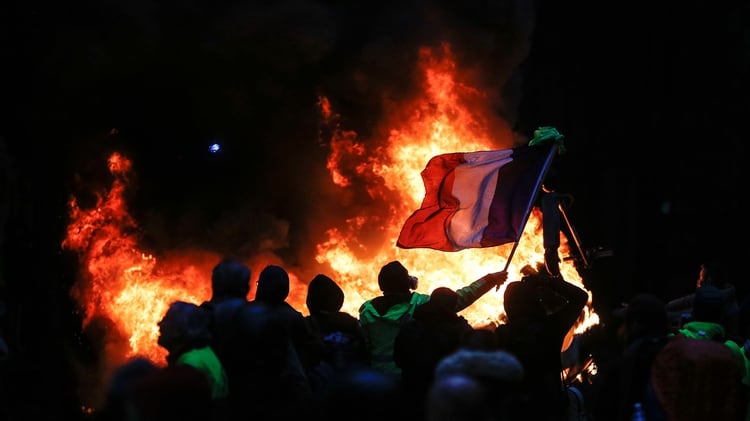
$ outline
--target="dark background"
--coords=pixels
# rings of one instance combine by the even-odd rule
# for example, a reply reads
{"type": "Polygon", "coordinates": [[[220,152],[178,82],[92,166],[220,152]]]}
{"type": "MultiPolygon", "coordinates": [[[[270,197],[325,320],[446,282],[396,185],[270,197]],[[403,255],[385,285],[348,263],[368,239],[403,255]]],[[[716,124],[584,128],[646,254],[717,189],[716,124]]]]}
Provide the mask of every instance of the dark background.
{"type": "MultiPolygon", "coordinates": [[[[315,99],[322,92],[334,99],[345,125],[366,137],[379,115],[379,94],[386,91],[396,99],[407,83],[400,75],[414,60],[414,46],[449,38],[463,52],[460,59],[487,69],[486,81],[505,99],[496,111],[527,137],[539,126],[554,126],[564,135],[568,153],[555,161],[556,189],[576,197],[569,214],[586,247],[613,251],[615,255],[593,261],[584,278],[604,310],[642,290],[667,298],[692,291],[702,260],[722,259],[741,295],[747,293],[748,232],[744,205],[748,63],[750,56],[750,11],[744,2],[566,2],[454,1],[361,2],[325,1],[236,2],[168,1],[31,2],[11,0],[0,5],[0,46],[2,122],[2,272],[0,298],[6,304],[1,329],[12,353],[2,370],[0,418],[23,419],[65,414],[80,417],[70,360],[88,351],[69,292],[79,269],[74,258],[59,248],[67,221],[66,202],[73,193],[85,204],[93,184],[107,185],[106,158],[113,150],[126,150],[134,162],[138,188],[131,201],[135,213],[156,250],[195,245],[221,252],[255,247],[247,241],[258,234],[251,225],[222,238],[224,210],[237,208],[290,221],[291,231],[305,233],[304,204],[315,197],[301,180],[319,170],[328,150],[319,141],[315,99]],[[209,155],[206,146],[216,139],[226,146],[223,155],[209,155]]],[[[285,247],[275,251],[291,261],[298,251],[285,247]]]]}

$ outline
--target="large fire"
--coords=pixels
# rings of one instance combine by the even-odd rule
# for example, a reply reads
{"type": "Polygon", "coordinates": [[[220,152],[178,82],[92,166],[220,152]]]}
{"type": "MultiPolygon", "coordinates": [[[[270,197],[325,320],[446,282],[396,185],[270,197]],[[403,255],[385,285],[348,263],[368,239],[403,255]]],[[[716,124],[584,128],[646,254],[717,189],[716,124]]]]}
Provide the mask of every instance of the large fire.
{"type": "MultiPolygon", "coordinates": [[[[394,246],[402,223],[421,202],[424,192],[420,173],[429,158],[440,153],[483,150],[514,146],[509,131],[492,132],[498,125],[478,117],[489,114],[478,105],[483,103],[483,92],[463,84],[447,46],[440,52],[423,49],[420,62],[424,83],[423,95],[391,112],[392,118],[382,123],[387,138],[361,141],[356,133],[335,126],[327,167],[334,183],[343,191],[355,184],[365,189],[373,201],[380,201],[387,210],[376,217],[366,212],[343,220],[326,230],[327,240],[317,244],[317,263],[331,266],[329,276],[336,279],[345,292],[344,310],[356,316],[358,307],[366,300],[379,295],[376,279],[378,269],[390,260],[399,259],[419,280],[419,291],[426,293],[439,286],[459,288],[487,273],[504,269],[512,245],[447,253],[424,249],[400,249],[394,246]],[[384,241],[380,244],[367,244],[369,259],[358,257],[363,238],[371,238],[374,230],[384,241]]],[[[80,258],[81,274],[71,293],[82,308],[84,328],[96,320],[106,322],[109,329],[102,351],[113,366],[135,355],[145,356],[158,364],[164,364],[166,352],[157,345],[158,323],[171,301],[178,299],[198,303],[210,298],[210,272],[221,256],[202,250],[177,255],[146,250],[139,244],[138,223],[129,214],[123,194],[127,187],[132,164],[124,154],[113,153],[107,162],[114,181],[107,191],[99,192],[96,207],[83,210],[74,196],[70,201],[70,221],[62,247],[76,252],[80,258]]],[[[541,214],[534,208],[508,269],[510,282],[519,281],[522,266],[543,262],[541,214]]],[[[462,313],[475,327],[502,323],[504,286],[490,292],[462,313]]],[[[288,268],[292,282],[289,303],[305,314],[306,280],[301,280],[293,268],[288,268]]],[[[564,258],[569,255],[568,240],[561,234],[561,271],[569,282],[582,284],[581,278],[572,262],[564,258]]],[[[590,301],[574,330],[579,334],[600,321],[590,301]]],[[[255,277],[267,263],[284,264],[270,256],[246,256],[255,277]]],[[[337,116],[327,98],[320,98],[322,119],[334,125],[337,116]]]]}

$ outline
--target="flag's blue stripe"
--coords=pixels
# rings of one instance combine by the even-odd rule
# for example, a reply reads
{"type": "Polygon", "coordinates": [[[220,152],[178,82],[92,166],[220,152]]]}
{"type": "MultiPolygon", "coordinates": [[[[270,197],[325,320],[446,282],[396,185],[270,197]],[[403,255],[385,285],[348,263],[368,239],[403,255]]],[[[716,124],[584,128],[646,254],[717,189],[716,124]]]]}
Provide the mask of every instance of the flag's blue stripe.
{"type": "Polygon", "coordinates": [[[519,238],[525,212],[534,196],[536,183],[543,169],[549,151],[550,145],[514,147],[512,161],[501,168],[498,173],[498,178],[494,197],[490,208],[488,224],[484,232],[482,240],[482,247],[488,247],[513,242],[519,238]]]}

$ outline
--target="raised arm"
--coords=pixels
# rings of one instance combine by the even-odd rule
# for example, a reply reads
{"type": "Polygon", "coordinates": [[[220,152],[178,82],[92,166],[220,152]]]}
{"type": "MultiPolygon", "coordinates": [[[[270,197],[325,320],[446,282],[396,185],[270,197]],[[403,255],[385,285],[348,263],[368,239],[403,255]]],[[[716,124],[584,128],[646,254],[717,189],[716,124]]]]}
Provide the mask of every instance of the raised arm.
{"type": "Polygon", "coordinates": [[[501,271],[499,272],[489,273],[468,285],[457,290],[456,291],[458,298],[456,308],[456,312],[459,312],[468,307],[493,288],[503,284],[507,279],[507,271],[501,271]]]}

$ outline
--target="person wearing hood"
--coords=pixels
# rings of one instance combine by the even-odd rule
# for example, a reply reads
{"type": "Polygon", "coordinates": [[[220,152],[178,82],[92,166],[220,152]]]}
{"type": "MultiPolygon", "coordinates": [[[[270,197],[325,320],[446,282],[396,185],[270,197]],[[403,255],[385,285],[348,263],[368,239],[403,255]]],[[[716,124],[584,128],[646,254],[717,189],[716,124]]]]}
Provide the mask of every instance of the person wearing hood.
{"type": "Polygon", "coordinates": [[[324,348],[321,340],[311,332],[301,312],[290,305],[286,300],[290,291],[290,282],[288,272],[280,266],[274,265],[268,265],[261,272],[258,279],[255,297],[250,303],[251,306],[261,305],[271,312],[271,316],[284,330],[290,337],[301,363],[306,371],[317,365],[321,360],[324,348]]]}
{"type": "Polygon", "coordinates": [[[212,399],[223,400],[228,396],[228,381],[224,367],[210,345],[211,339],[211,333],[209,329],[211,315],[204,309],[192,303],[181,301],[173,301],[158,324],[160,333],[157,343],[169,352],[166,358],[168,366],[180,364],[190,366],[205,374],[211,386],[212,399]]]}
{"type": "Polygon", "coordinates": [[[244,347],[249,342],[241,327],[240,314],[243,307],[247,305],[247,299],[250,289],[251,270],[242,262],[234,258],[224,257],[213,268],[211,274],[211,298],[200,304],[200,308],[206,311],[210,316],[209,328],[211,335],[211,347],[220,361],[226,373],[228,384],[227,404],[230,410],[242,411],[244,402],[242,398],[246,377],[247,353],[244,347]]]}
{"type": "Polygon", "coordinates": [[[288,276],[283,268],[275,267],[267,268],[260,274],[255,300],[247,301],[251,288],[251,270],[240,261],[230,258],[224,258],[214,267],[211,278],[212,298],[200,305],[212,313],[213,347],[224,365],[229,382],[228,406],[235,420],[247,417],[248,408],[253,408],[253,413],[268,418],[285,415],[307,399],[309,386],[289,333],[289,320],[301,315],[284,302],[289,290],[288,276]],[[283,396],[287,397],[283,403],[274,400],[283,396]]]}
{"type": "Polygon", "coordinates": [[[696,289],[693,300],[691,315],[687,322],[677,330],[678,334],[685,336],[689,338],[714,340],[722,342],[728,338],[725,314],[726,308],[729,304],[726,294],[719,288],[713,285],[702,285],[696,289]]]}
{"type": "Polygon", "coordinates": [[[235,363],[234,358],[241,357],[236,355],[237,346],[234,342],[237,334],[236,316],[241,306],[247,304],[247,296],[250,290],[250,283],[251,271],[246,265],[239,261],[231,258],[224,258],[214,266],[211,276],[212,297],[199,305],[211,314],[211,321],[210,328],[212,336],[211,345],[227,370],[232,371],[232,367],[235,363]]]}
{"type": "Polygon", "coordinates": [[[320,391],[327,388],[333,378],[348,370],[357,367],[366,367],[369,363],[369,356],[365,344],[364,332],[357,318],[346,312],[341,311],[344,301],[344,292],[334,280],[323,274],[318,274],[309,282],[306,299],[309,315],[304,318],[308,327],[322,342],[324,346],[324,352],[321,362],[308,373],[313,391],[320,391]]]}
{"type": "MultiPolygon", "coordinates": [[[[402,323],[410,319],[418,305],[423,304],[430,300],[430,295],[414,291],[417,287],[417,278],[410,275],[408,271],[400,261],[395,260],[384,265],[380,270],[378,276],[378,285],[383,294],[382,295],[366,301],[359,307],[359,320],[364,330],[372,368],[397,376],[401,376],[401,368],[393,361],[394,342],[402,323]]],[[[455,311],[460,312],[469,306],[493,288],[507,281],[507,271],[501,271],[488,274],[457,290],[457,297],[455,311]]]]}
{"type": "Polygon", "coordinates": [[[405,391],[411,395],[415,401],[423,401],[434,378],[434,371],[440,360],[458,350],[462,345],[463,339],[475,330],[464,317],[456,313],[457,293],[448,287],[438,287],[431,292],[429,301],[416,307],[412,318],[401,327],[395,339],[394,346],[394,361],[402,369],[401,378],[405,391]]]}
{"type": "Polygon", "coordinates": [[[612,332],[619,345],[618,353],[612,357],[598,365],[598,373],[594,379],[589,408],[594,419],[617,421],[631,421],[631,412],[637,402],[641,404],[647,419],[656,421],[665,419],[664,411],[655,396],[650,383],[651,367],[656,356],[670,339],[670,325],[667,311],[661,298],[651,293],[637,293],[628,302],[612,312],[613,322],[611,326],[612,332]]]}

